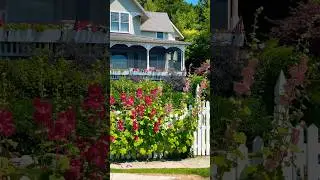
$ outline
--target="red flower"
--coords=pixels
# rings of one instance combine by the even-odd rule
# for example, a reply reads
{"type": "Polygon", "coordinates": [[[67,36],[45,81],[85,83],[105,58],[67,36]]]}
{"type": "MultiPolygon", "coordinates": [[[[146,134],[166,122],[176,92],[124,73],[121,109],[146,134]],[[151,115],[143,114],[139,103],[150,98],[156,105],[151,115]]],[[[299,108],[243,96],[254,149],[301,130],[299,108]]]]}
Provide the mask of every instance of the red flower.
{"type": "Polygon", "coordinates": [[[145,101],[146,105],[150,106],[152,103],[152,98],[149,96],[145,96],[145,101]]]}
{"type": "Polygon", "coordinates": [[[143,92],[142,88],[138,88],[136,92],[136,96],[139,98],[142,98],[143,94],[143,92]]]}
{"type": "Polygon", "coordinates": [[[165,109],[165,111],[167,114],[171,112],[173,107],[172,108],[172,104],[166,104],[165,109]]]}
{"type": "Polygon", "coordinates": [[[117,139],[113,136],[110,136],[110,142],[114,143],[113,142],[117,139]]]}
{"type": "Polygon", "coordinates": [[[90,98],[88,98],[84,101],[84,105],[85,109],[99,110],[101,107],[103,102],[100,101],[100,100],[92,98],[88,97],[90,98]]]}
{"type": "Polygon", "coordinates": [[[54,141],[56,140],[59,141],[65,140],[66,136],[66,131],[64,123],[60,121],[57,121],[53,126],[53,127],[49,129],[48,135],[48,139],[54,141]]]}
{"type": "Polygon", "coordinates": [[[150,115],[150,119],[151,119],[155,116],[157,112],[156,109],[153,108],[151,111],[150,115]]]}
{"type": "Polygon", "coordinates": [[[35,109],[35,111],[33,115],[34,120],[40,125],[42,125],[47,128],[48,128],[51,126],[52,122],[52,106],[48,101],[42,100],[38,98],[37,98],[33,100],[33,105],[35,109]]]}
{"type": "Polygon", "coordinates": [[[114,105],[115,103],[115,98],[112,96],[110,96],[110,105],[114,105]]]}
{"type": "Polygon", "coordinates": [[[65,171],[64,178],[67,180],[77,180],[81,179],[81,177],[82,163],[80,159],[71,159],[70,162],[70,168],[66,173],[65,171]]]}
{"type": "Polygon", "coordinates": [[[13,135],[14,134],[16,129],[15,130],[15,126],[13,122],[13,116],[11,112],[7,110],[0,110],[0,133],[4,136],[8,137],[13,135]]]}
{"type": "Polygon", "coordinates": [[[139,129],[139,125],[137,121],[138,120],[133,120],[133,131],[137,131],[139,129]]]}
{"type": "Polygon", "coordinates": [[[241,95],[245,94],[248,95],[250,94],[250,87],[243,83],[234,83],[234,90],[237,94],[241,95]]]}
{"type": "Polygon", "coordinates": [[[155,98],[156,97],[158,92],[158,88],[154,88],[156,89],[151,90],[151,95],[155,98]]]}
{"type": "Polygon", "coordinates": [[[126,105],[129,106],[129,107],[134,105],[134,98],[135,97],[131,96],[126,100],[126,105]]]}
{"type": "Polygon", "coordinates": [[[132,111],[131,109],[131,114],[130,115],[131,119],[136,119],[137,111],[133,109],[132,111]]]}
{"type": "Polygon", "coordinates": [[[126,95],[123,91],[123,93],[121,93],[120,98],[123,104],[124,102],[125,104],[127,97],[126,99],[126,95]]]}
{"type": "Polygon", "coordinates": [[[157,122],[154,124],[154,128],[153,129],[155,133],[158,133],[160,129],[159,126],[160,128],[160,124],[161,123],[157,122]]]}
{"type": "Polygon", "coordinates": [[[139,139],[139,138],[136,134],[134,137],[135,142],[136,141],[140,140],[139,139]]]}
{"type": "Polygon", "coordinates": [[[101,86],[98,84],[97,83],[89,85],[88,89],[88,93],[89,97],[96,98],[102,96],[103,96],[103,90],[101,86]]]}
{"type": "Polygon", "coordinates": [[[137,112],[140,117],[143,117],[144,116],[145,108],[142,104],[141,104],[137,106],[136,109],[137,112]]]}
{"type": "Polygon", "coordinates": [[[119,131],[124,131],[124,124],[122,120],[120,120],[117,122],[118,128],[119,131]]]}

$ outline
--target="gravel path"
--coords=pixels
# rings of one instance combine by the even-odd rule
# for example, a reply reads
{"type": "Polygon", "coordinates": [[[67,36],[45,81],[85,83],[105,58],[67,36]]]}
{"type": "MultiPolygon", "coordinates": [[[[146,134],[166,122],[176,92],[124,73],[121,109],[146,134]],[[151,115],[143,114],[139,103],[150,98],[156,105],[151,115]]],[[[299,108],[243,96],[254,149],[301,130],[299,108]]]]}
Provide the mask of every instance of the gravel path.
{"type": "Polygon", "coordinates": [[[129,169],[148,168],[209,168],[210,166],[210,156],[200,156],[198,157],[185,159],[180,161],[159,161],[139,162],[135,162],[111,164],[111,168],[118,169],[129,169]]]}
{"type": "Polygon", "coordinates": [[[116,173],[112,173],[110,174],[111,180],[156,180],[154,179],[159,180],[209,180],[209,176],[208,178],[204,178],[199,176],[193,175],[168,175],[150,174],[134,174],[116,173]]]}

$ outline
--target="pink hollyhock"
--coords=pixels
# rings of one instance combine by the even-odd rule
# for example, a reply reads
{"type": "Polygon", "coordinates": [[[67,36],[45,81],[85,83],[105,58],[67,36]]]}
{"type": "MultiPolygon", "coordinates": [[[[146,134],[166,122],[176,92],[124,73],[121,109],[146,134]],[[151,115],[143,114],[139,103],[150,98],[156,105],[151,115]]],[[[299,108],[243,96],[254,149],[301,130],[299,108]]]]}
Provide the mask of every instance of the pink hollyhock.
{"type": "Polygon", "coordinates": [[[35,109],[34,114],[33,112],[33,117],[36,123],[45,127],[48,128],[51,126],[52,122],[52,104],[51,104],[47,101],[39,99],[41,98],[37,98],[33,100],[33,105],[35,109]]]}
{"type": "Polygon", "coordinates": [[[150,94],[151,94],[153,98],[156,98],[158,93],[158,88],[154,88],[156,89],[151,90],[150,94]]]}
{"type": "Polygon", "coordinates": [[[137,111],[133,109],[134,110],[131,110],[130,118],[132,119],[136,119],[137,111]]]}
{"type": "Polygon", "coordinates": [[[110,136],[110,142],[113,142],[111,143],[115,142],[116,138],[114,136],[110,136]]]}
{"type": "Polygon", "coordinates": [[[184,93],[185,92],[189,92],[190,86],[190,80],[188,79],[186,79],[185,86],[183,88],[184,93]]]}
{"type": "Polygon", "coordinates": [[[137,112],[140,117],[143,117],[145,112],[145,108],[144,105],[141,104],[137,106],[136,109],[137,112]]]}
{"type": "Polygon", "coordinates": [[[133,120],[133,131],[137,131],[139,129],[139,125],[137,121],[138,120],[133,120]]]}
{"type": "Polygon", "coordinates": [[[126,104],[125,102],[126,106],[130,107],[134,105],[134,98],[135,97],[131,96],[126,100],[126,104]]]}
{"type": "Polygon", "coordinates": [[[157,121],[154,125],[153,129],[155,133],[158,133],[160,129],[160,123],[158,122],[157,121]]]}
{"type": "Polygon", "coordinates": [[[138,98],[140,98],[140,100],[143,96],[143,92],[142,88],[138,88],[136,92],[137,99],[138,98]]]}
{"type": "Polygon", "coordinates": [[[82,163],[80,159],[71,159],[70,162],[70,169],[65,172],[64,177],[67,180],[77,180],[81,179],[81,173],[82,167],[82,163]]]}
{"type": "Polygon", "coordinates": [[[98,97],[103,96],[103,90],[101,86],[98,84],[97,83],[89,85],[88,89],[88,93],[89,97],[93,98],[97,98],[98,97]]]}
{"type": "Polygon", "coordinates": [[[145,96],[145,102],[147,106],[150,106],[152,103],[152,98],[149,96],[145,96]]]}
{"type": "Polygon", "coordinates": [[[125,103],[127,98],[125,93],[123,93],[125,92],[121,93],[120,98],[123,104],[124,103],[125,103]]]}
{"type": "Polygon", "coordinates": [[[115,98],[112,96],[110,96],[110,105],[114,105],[115,103],[115,98]]]}
{"type": "Polygon", "coordinates": [[[12,136],[15,132],[15,126],[13,122],[13,116],[11,112],[7,110],[0,110],[0,134],[1,134],[6,137],[12,136]]]}
{"type": "Polygon", "coordinates": [[[124,131],[124,122],[121,120],[120,119],[117,123],[118,127],[119,132],[120,131],[124,131]]]}
{"type": "Polygon", "coordinates": [[[151,111],[150,115],[150,119],[154,119],[153,118],[156,114],[157,113],[156,109],[153,108],[151,111]]]}

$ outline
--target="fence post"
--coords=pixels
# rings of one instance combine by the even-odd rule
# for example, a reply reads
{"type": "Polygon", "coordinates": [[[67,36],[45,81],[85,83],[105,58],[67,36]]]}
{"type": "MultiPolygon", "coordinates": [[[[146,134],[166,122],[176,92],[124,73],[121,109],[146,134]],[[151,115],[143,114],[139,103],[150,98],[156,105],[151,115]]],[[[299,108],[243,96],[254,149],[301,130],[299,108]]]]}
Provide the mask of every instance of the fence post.
{"type": "MultiPolygon", "coordinates": [[[[264,144],[263,139],[259,136],[255,137],[255,138],[253,142],[252,149],[253,153],[257,153],[259,152],[261,153],[264,146],[264,144]]],[[[261,157],[256,157],[252,159],[252,164],[257,165],[263,163],[263,157],[259,158],[261,157]]]]}
{"type": "Polygon", "coordinates": [[[206,155],[210,156],[210,102],[208,101],[206,101],[206,112],[205,110],[206,118],[206,155]]]}
{"type": "Polygon", "coordinates": [[[239,146],[239,150],[240,150],[244,157],[243,159],[239,159],[238,157],[237,164],[238,164],[236,168],[237,168],[237,179],[239,179],[242,173],[242,172],[248,164],[248,147],[247,149],[246,145],[243,144],[239,146]]]}
{"type": "Polygon", "coordinates": [[[318,128],[313,124],[310,126],[309,127],[307,133],[307,166],[308,172],[307,170],[308,180],[316,180],[319,178],[319,174],[318,159],[319,144],[318,143],[318,128]]]}

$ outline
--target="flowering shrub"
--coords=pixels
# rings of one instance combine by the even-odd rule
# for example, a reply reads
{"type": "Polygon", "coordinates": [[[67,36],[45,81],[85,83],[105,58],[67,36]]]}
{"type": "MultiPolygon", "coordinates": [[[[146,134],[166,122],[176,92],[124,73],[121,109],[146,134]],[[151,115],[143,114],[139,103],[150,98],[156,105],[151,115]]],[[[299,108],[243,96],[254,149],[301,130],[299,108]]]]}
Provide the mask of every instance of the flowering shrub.
{"type": "Polygon", "coordinates": [[[145,82],[150,85],[145,87],[143,83],[141,83],[136,87],[129,90],[121,90],[116,88],[112,88],[110,100],[111,110],[111,125],[110,129],[111,141],[111,155],[125,155],[129,153],[134,156],[137,154],[141,156],[151,155],[153,153],[186,153],[192,145],[193,139],[193,133],[195,129],[196,120],[192,113],[189,113],[186,102],[187,98],[186,93],[180,92],[182,95],[180,101],[180,108],[178,109],[171,103],[170,98],[164,98],[166,92],[164,92],[163,84],[154,82],[155,83],[145,82]]]}

